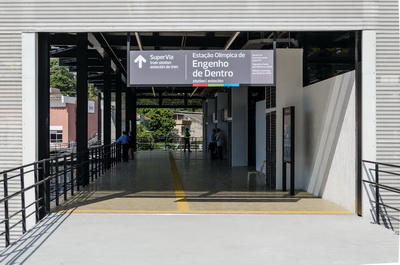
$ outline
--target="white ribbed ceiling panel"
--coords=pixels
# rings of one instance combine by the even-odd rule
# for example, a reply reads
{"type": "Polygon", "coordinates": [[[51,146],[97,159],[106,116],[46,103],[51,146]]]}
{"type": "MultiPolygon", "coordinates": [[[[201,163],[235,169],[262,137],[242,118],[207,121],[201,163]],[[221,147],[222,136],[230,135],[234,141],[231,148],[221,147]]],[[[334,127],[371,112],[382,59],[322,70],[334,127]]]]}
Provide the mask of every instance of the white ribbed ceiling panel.
{"type": "Polygon", "coordinates": [[[236,0],[214,1],[182,0],[130,1],[116,1],[100,0],[86,1],[74,0],[70,1],[56,0],[54,1],[12,1],[0,3],[0,24],[4,30],[45,31],[69,31],[73,32],[88,31],[161,31],[208,30],[212,31],[231,30],[292,30],[350,30],[368,28],[373,28],[376,24],[377,5],[375,1],[363,1],[359,0],[347,1],[323,1],[315,0],[311,1],[289,0],[251,1],[236,0]]]}

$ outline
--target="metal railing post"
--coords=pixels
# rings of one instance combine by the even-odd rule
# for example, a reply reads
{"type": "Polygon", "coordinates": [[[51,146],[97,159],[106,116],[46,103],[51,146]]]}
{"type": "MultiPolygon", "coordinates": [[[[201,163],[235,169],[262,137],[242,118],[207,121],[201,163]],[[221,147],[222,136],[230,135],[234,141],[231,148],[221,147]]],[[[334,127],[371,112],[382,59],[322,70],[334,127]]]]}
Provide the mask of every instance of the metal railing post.
{"type": "Polygon", "coordinates": [[[63,157],[63,182],[64,186],[63,184],[64,201],[66,201],[68,199],[67,196],[67,182],[68,184],[67,177],[67,158],[65,154],[63,157]]]}
{"type": "Polygon", "coordinates": [[[55,173],[55,187],[56,205],[59,206],[59,161],[58,157],[55,157],[56,161],[55,166],[56,166],[55,173]]]}
{"type": "MultiPolygon", "coordinates": [[[[375,209],[377,224],[380,224],[380,205],[379,201],[380,199],[380,195],[379,186],[377,185],[375,185],[375,209]]],[[[378,184],[379,184],[379,164],[376,163],[375,166],[375,183],[378,184]]]]}
{"type": "MultiPolygon", "coordinates": [[[[22,209],[21,213],[22,217],[22,228],[24,234],[26,231],[26,217],[25,200],[25,192],[22,192],[21,195],[21,205],[22,209]]],[[[24,176],[24,170],[22,167],[20,170],[20,179],[21,189],[22,191],[25,187],[24,176]]]]}
{"type": "Polygon", "coordinates": [[[90,169],[90,176],[92,183],[94,179],[94,166],[93,153],[93,149],[89,149],[89,153],[90,169]]]}
{"type": "Polygon", "coordinates": [[[101,167],[102,169],[101,162],[101,147],[97,147],[96,155],[97,163],[97,174],[100,175],[101,175],[101,167]]]}
{"type": "Polygon", "coordinates": [[[111,164],[111,168],[114,167],[115,163],[115,147],[116,146],[112,145],[111,144],[110,149],[111,164]]]}
{"type": "Polygon", "coordinates": [[[76,187],[77,191],[80,191],[80,187],[82,175],[81,168],[81,160],[83,160],[79,157],[83,155],[78,153],[76,155],[76,187]]]}
{"type": "Polygon", "coordinates": [[[106,159],[105,148],[106,147],[102,146],[101,151],[102,168],[102,174],[104,174],[106,167],[106,159]]]}
{"type": "Polygon", "coordinates": [[[99,149],[97,146],[95,149],[96,169],[96,174],[95,176],[96,180],[99,174],[100,167],[99,160],[99,149]]]}
{"type": "MultiPolygon", "coordinates": [[[[39,200],[38,202],[39,196],[39,190],[40,185],[35,187],[35,213],[36,221],[37,223],[40,219],[39,210],[40,212],[39,204],[39,200]]],[[[34,165],[34,182],[37,183],[38,181],[38,165],[36,162],[34,165]]]]}
{"type": "Polygon", "coordinates": [[[74,163],[74,153],[71,153],[71,163],[70,161],[71,167],[71,181],[70,179],[71,187],[71,196],[75,195],[74,194],[74,180],[75,176],[74,172],[75,168],[74,163]]]}
{"type": "MultiPolygon", "coordinates": [[[[49,211],[50,213],[50,180],[46,180],[45,182],[44,180],[44,201],[45,213],[46,215],[49,211]]],[[[44,178],[42,179],[47,179],[52,173],[51,161],[48,160],[44,162],[45,166],[44,171],[44,178]]]]}
{"type": "MultiPolygon", "coordinates": [[[[5,200],[4,203],[4,214],[5,236],[6,246],[7,248],[10,244],[10,236],[9,217],[9,213],[8,204],[8,200],[5,200]]],[[[7,174],[6,172],[3,176],[4,193],[4,197],[7,197],[8,195],[8,181],[7,174]]]]}

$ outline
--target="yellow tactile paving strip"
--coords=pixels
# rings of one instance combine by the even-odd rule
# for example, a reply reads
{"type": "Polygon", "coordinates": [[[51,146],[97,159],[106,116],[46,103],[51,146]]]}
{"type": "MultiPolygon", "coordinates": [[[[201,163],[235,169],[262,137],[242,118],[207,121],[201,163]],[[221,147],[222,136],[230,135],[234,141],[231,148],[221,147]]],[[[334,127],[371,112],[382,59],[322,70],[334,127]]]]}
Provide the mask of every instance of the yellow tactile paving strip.
{"type": "Polygon", "coordinates": [[[170,190],[162,191],[134,191],[124,190],[112,191],[104,190],[82,191],[57,210],[90,213],[134,213],[157,214],[350,214],[353,213],[332,203],[305,192],[297,192],[295,196],[290,196],[288,192],[276,191],[221,191],[217,192],[201,191],[185,191],[173,153],[169,153],[169,164],[170,172],[164,178],[169,178],[173,184],[170,190]]]}
{"type": "Polygon", "coordinates": [[[169,159],[172,172],[173,176],[174,186],[176,198],[176,203],[178,208],[178,212],[182,212],[185,213],[190,212],[190,208],[188,202],[186,201],[186,197],[187,197],[182,185],[177,167],[173,156],[171,152],[169,152],[169,159]]]}

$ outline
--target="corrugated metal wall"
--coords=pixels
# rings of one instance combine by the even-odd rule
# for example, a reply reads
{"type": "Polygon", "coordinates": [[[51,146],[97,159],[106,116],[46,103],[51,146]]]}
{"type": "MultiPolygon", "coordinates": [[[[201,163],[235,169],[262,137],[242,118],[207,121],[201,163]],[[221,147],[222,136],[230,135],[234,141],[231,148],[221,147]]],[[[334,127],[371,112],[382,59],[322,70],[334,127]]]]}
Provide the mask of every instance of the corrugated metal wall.
{"type": "Polygon", "coordinates": [[[2,30],[2,22],[0,22],[0,171],[2,170],[21,165],[22,161],[22,114],[21,71],[21,36],[20,32],[7,32],[2,30]]]}
{"type": "MultiPolygon", "coordinates": [[[[144,1],[120,0],[116,1],[102,0],[68,0],[53,0],[31,1],[14,0],[14,1],[0,1],[0,154],[0,170],[16,165],[21,163],[21,38],[20,32],[70,32],[121,31],[195,31],[199,30],[222,31],[252,31],[288,30],[294,31],[374,29],[378,26],[387,27],[393,30],[394,26],[397,0],[375,1],[353,0],[330,1],[310,0],[272,0],[268,1],[216,0],[203,1],[193,0],[154,0],[144,1]]],[[[393,38],[386,38],[390,33],[381,33],[382,40],[381,44],[389,49],[399,43],[393,38]]],[[[378,63],[395,59],[389,58],[384,51],[378,63]]],[[[386,71],[391,70],[384,67],[379,67],[380,74],[387,75],[386,71]]]]}
{"type": "Polygon", "coordinates": [[[377,80],[377,157],[378,161],[396,164],[400,164],[400,62],[399,25],[398,2],[394,1],[381,1],[379,5],[380,9],[377,34],[376,62],[377,80]]]}
{"type": "MultiPolygon", "coordinates": [[[[376,103],[377,127],[377,161],[400,165],[400,63],[399,24],[398,3],[395,1],[379,1],[379,10],[376,49],[377,97],[376,103]]],[[[394,207],[400,208],[400,201],[397,194],[381,190],[381,198],[384,203],[394,207]]],[[[380,178],[380,182],[387,185],[400,187],[400,177],[395,175],[381,174],[380,178]]],[[[381,222],[387,227],[399,232],[399,222],[383,215],[381,222]]],[[[392,209],[385,207],[382,211],[387,214],[399,218],[399,213],[392,209]]],[[[393,172],[393,167],[389,169],[393,172]]],[[[399,169],[396,173],[400,173],[399,169]]]]}
{"type": "Polygon", "coordinates": [[[147,31],[204,30],[263,30],[267,29],[288,30],[304,30],[355,29],[374,28],[376,24],[377,13],[377,3],[393,1],[338,0],[334,1],[322,0],[269,0],[259,1],[229,0],[207,0],[203,1],[193,0],[117,0],[113,1],[105,0],[71,0],[67,1],[59,0],[25,1],[15,0],[0,3],[0,22],[3,30],[17,32],[22,30],[45,31],[128,31],[143,30],[147,31]]]}
{"type": "Polygon", "coordinates": [[[367,1],[363,0],[266,0],[262,1],[228,0],[210,0],[206,1],[190,0],[71,0],[54,0],[28,1],[18,0],[8,1],[2,0],[0,4],[0,170],[16,166],[22,163],[21,76],[21,32],[60,32],[169,31],[296,31],[351,30],[377,29],[377,116],[378,160],[399,164],[400,148],[400,99],[399,76],[400,71],[399,46],[398,0],[367,1]]]}

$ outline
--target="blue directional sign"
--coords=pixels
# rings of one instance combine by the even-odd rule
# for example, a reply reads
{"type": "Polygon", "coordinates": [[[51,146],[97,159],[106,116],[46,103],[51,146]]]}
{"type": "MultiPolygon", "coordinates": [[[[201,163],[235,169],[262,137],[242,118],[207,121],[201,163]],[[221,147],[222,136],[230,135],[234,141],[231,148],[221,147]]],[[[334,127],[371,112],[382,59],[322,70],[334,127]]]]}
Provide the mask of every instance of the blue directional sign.
{"type": "Polygon", "coordinates": [[[274,50],[207,50],[205,51],[131,51],[130,53],[128,82],[130,86],[186,85],[199,86],[235,86],[246,85],[259,86],[274,85],[275,81],[274,64],[274,50]]]}

